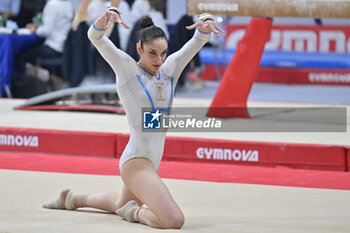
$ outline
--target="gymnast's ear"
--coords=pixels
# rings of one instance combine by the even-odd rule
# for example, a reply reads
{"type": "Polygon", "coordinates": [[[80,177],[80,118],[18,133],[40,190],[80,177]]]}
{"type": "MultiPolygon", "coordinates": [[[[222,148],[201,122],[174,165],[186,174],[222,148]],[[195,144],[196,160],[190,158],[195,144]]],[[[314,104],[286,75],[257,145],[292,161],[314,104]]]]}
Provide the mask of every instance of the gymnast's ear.
{"type": "Polygon", "coordinates": [[[141,43],[139,42],[137,43],[136,44],[136,48],[139,55],[141,55],[142,51],[141,43]]]}

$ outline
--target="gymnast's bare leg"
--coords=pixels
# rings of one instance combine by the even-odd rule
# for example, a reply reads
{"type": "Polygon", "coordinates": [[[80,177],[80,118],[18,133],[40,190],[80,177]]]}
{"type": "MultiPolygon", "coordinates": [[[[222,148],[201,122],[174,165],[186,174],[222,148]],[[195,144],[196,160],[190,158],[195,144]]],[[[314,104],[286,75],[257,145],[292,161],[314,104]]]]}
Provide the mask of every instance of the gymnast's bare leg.
{"type": "MultiPolygon", "coordinates": [[[[184,223],[184,216],[181,210],[171,195],[168,189],[162,181],[154,169],[152,162],[146,158],[135,158],[126,162],[122,167],[121,172],[121,176],[125,184],[147,207],[140,208],[137,215],[137,220],[141,223],[157,228],[162,228],[166,229],[173,228],[177,229],[182,227],[184,223]]],[[[116,213],[119,214],[119,208],[116,213]]]]}

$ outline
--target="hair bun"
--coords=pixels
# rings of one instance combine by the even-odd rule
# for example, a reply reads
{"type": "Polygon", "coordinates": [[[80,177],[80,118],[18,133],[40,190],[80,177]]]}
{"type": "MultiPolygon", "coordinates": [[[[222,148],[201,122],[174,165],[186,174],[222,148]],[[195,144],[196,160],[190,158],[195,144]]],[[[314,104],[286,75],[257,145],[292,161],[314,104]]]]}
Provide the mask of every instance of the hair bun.
{"type": "Polygon", "coordinates": [[[149,16],[146,16],[142,18],[141,19],[139,22],[140,27],[142,28],[146,28],[152,26],[154,26],[154,22],[153,21],[149,16]]]}

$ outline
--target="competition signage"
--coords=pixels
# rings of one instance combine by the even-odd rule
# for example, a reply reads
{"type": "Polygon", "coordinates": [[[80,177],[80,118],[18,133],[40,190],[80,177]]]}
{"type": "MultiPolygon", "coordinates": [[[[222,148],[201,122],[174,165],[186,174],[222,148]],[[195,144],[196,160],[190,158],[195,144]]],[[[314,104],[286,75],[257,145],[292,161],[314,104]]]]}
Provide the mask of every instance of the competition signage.
{"type": "MultiPolygon", "coordinates": [[[[244,164],[266,166],[286,166],[296,168],[317,169],[343,171],[349,170],[350,166],[350,148],[342,146],[315,144],[285,143],[229,140],[208,138],[180,137],[175,137],[167,136],[165,146],[163,160],[194,161],[206,163],[244,164]]],[[[128,142],[130,135],[118,133],[104,133],[79,131],[52,130],[20,128],[6,128],[0,127],[0,152],[20,152],[25,152],[26,156],[30,157],[30,152],[66,155],[91,156],[99,156],[113,158],[120,158],[128,142]]],[[[11,157],[16,155],[11,153],[11,157]]]]}
{"type": "Polygon", "coordinates": [[[4,134],[0,134],[0,146],[4,146],[21,147],[38,147],[39,145],[39,140],[38,136],[28,135],[22,135],[4,134]]]}
{"type": "MultiPolygon", "coordinates": [[[[298,52],[327,52],[350,53],[350,26],[294,26],[280,25],[278,26],[272,26],[270,40],[266,43],[265,50],[297,51],[298,52]]],[[[227,28],[226,47],[230,49],[236,48],[238,44],[244,36],[246,25],[228,25],[227,28]]]]}
{"type": "Polygon", "coordinates": [[[272,0],[218,0],[214,1],[210,0],[187,0],[187,13],[190,15],[197,15],[203,13],[210,13],[214,15],[241,16],[272,17],[300,17],[323,18],[350,18],[350,0],[272,0]]]}

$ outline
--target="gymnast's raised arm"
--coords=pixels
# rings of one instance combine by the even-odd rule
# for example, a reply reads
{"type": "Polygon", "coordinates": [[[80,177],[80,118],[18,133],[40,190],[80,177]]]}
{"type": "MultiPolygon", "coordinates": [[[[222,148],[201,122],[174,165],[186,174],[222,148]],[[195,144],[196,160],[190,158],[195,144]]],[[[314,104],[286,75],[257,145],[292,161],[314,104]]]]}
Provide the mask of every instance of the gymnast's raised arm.
{"type": "Polygon", "coordinates": [[[169,76],[177,78],[179,77],[183,69],[207,42],[209,41],[211,32],[213,32],[217,37],[221,37],[220,36],[219,32],[225,32],[217,26],[212,15],[205,13],[200,15],[198,21],[192,25],[185,27],[189,30],[197,29],[193,37],[178,51],[169,56],[165,62],[164,67],[167,71],[169,76]]]}
{"type": "Polygon", "coordinates": [[[131,57],[121,50],[116,47],[109,39],[105,34],[105,30],[110,27],[113,22],[122,24],[125,28],[129,28],[129,26],[125,24],[120,15],[120,11],[114,7],[109,7],[91,26],[88,32],[88,37],[97,49],[102,56],[108,63],[111,66],[115,73],[118,73],[118,67],[124,67],[135,61],[131,57]]]}

